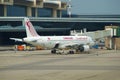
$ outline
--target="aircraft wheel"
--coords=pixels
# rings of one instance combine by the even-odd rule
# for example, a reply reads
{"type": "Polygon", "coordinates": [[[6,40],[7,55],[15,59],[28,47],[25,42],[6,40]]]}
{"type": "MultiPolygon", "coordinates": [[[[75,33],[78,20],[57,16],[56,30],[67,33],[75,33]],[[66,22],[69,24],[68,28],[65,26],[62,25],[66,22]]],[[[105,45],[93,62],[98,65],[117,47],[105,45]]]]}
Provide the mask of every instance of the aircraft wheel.
{"type": "Polygon", "coordinates": [[[55,54],[56,52],[56,50],[54,49],[50,51],[52,52],[51,53],[55,54]]]}
{"type": "Polygon", "coordinates": [[[74,51],[69,51],[69,54],[74,54],[74,51]]]}

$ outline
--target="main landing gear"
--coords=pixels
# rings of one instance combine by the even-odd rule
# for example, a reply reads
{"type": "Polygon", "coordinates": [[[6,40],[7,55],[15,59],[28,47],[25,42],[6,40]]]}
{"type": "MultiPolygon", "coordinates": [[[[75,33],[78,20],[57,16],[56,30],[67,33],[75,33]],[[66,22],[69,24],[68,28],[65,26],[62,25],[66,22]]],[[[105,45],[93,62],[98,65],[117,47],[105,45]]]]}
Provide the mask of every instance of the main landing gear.
{"type": "Polygon", "coordinates": [[[56,49],[52,49],[51,52],[53,54],[74,54],[75,52],[75,50],[64,50],[56,49]]]}
{"type": "Polygon", "coordinates": [[[52,54],[56,54],[56,49],[52,49],[51,52],[52,54]]]}

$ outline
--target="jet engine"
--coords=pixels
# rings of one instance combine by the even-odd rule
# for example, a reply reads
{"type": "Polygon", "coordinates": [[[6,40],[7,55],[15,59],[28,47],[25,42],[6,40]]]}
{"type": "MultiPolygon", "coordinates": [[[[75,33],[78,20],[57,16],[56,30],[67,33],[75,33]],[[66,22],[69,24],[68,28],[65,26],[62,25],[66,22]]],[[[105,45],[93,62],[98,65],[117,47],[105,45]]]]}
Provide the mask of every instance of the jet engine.
{"type": "Polygon", "coordinates": [[[88,45],[79,45],[78,50],[81,52],[86,52],[90,50],[90,46],[88,45]]]}

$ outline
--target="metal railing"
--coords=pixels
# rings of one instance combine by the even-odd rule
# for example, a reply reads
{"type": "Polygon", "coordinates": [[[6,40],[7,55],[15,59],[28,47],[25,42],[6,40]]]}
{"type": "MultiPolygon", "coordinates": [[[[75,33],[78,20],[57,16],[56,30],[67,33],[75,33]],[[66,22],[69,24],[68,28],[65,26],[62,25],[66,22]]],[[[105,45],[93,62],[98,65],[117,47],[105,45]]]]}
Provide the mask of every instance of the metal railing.
{"type": "MultiPolygon", "coordinates": [[[[120,23],[120,18],[50,18],[46,17],[48,18],[44,17],[46,18],[40,17],[30,17],[28,18],[32,21],[36,21],[49,22],[115,22],[120,23]]],[[[23,21],[24,19],[24,17],[0,17],[0,21],[23,21]]]]}

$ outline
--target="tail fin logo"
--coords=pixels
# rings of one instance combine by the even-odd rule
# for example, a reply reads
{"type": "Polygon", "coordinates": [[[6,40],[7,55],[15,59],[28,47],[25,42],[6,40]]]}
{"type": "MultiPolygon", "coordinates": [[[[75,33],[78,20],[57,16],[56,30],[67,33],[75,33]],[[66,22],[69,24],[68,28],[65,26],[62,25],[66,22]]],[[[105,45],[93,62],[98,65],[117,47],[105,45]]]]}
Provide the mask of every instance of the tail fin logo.
{"type": "Polygon", "coordinates": [[[26,23],[30,32],[32,33],[31,26],[33,25],[29,22],[31,21],[26,22],[26,23]]]}
{"type": "Polygon", "coordinates": [[[29,32],[31,35],[31,36],[35,37],[33,36],[38,36],[38,35],[33,27],[33,26],[29,20],[28,21],[27,19],[26,24],[28,28],[29,32]]]}

